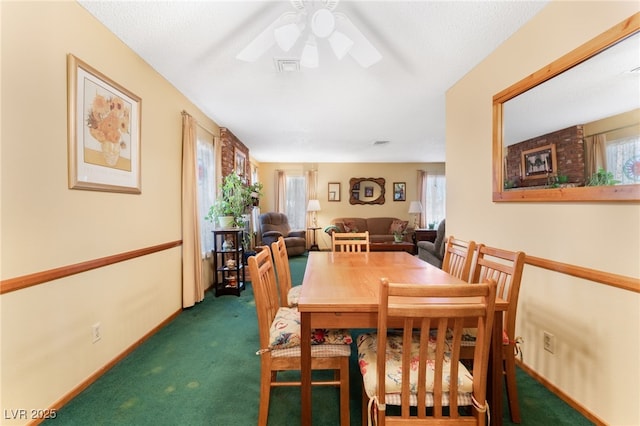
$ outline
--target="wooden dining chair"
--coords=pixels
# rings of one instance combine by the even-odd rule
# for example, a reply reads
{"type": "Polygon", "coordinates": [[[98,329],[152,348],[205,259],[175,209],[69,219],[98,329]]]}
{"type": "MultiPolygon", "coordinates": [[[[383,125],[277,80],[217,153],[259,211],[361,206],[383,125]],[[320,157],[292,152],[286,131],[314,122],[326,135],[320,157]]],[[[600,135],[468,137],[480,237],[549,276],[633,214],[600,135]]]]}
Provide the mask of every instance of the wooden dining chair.
{"type": "MultiPolygon", "coordinates": [[[[518,251],[510,251],[498,248],[494,248],[479,244],[476,249],[475,260],[471,279],[472,283],[484,282],[488,279],[494,279],[497,284],[497,297],[505,300],[508,304],[507,310],[503,312],[503,349],[502,354],[509,409],[512,423],[521,423],[521,417],[518,399],[515,364],[515,358],[519,349],[516,342],[515,329],[518,299],[525,258],[525,253],[518,251]]],[[[468,359],[473,358],[474,330],[466,330],[465,344],[470,345],[463,349],[463,358],[468,359]]]]}
{"type": "Polygon", "coordinates": [[[369,252],[370,246],[369,231],[358,233],[342,233],[332,232],[332,251],[353,252],[363,252],[361,251],[369,252]]]}
{"type": "Polygon", "coordinates": [[[363,379],[363,423],[377,417],[377,424],[382,426],[399,424],[434,425],[456,424],[485,425],[487,408],[486,397],[487,371],[496,296],[496,285],[494,281],[476,285],[435,285],[390,283],[384,277],[381,281],[378,314],[377,333],[366,333],[358,336],[358,360],[363,379]],[[471,373],[459,360],[464,324],[474,324],[478,330],[471,373]],[[392,415],[388,411],[387,405],[400,406],[399,412],[392,415]],[[472,407],[466,411],[460,407],[472,407]]]}
{"type": "MultiPolygon", "coordinates": [[[[261,246],[257,254],[248,258],[248,264],[251,276],[257,314],[260,344],[259,354],[261,359],[259,411],[258,425],[267,425],[271,387],[290,386],[301,386],[300,380],[278,381],[277,374],[282,371],[301,370],[300,325],[300,315],[297,308],[284,307],[280,306],[276,281],[271,252],[268,246],[261,246]]],[[[313,380],[311,385],[337,386],[340,390],[340,425],[349,426],[349,361],[352,339],[347,330],[312,330],[311,363],[312,370],[334,370],[334,378],[326,380],[313,380]]]]}
{"type": "Polygon", "coordinates": [[[453,236],[449,236],[446,241],[445,246],[445,251],[442,265],[442,269],[450,274],[469,282],[471,268],[474,256],[476,245],[475,241],[465,241],[457,239],[453,236]]]}
{"type": "Polygon", "coordinates": [[[271,244],[271,248],[275,262],[278,285],[280,297],[280,306],[297,306],[300,293],[302,287],[298,286],[292,287],[292,282],[288,254],[284,239],[281,235],[277,241],[271,244]]]}

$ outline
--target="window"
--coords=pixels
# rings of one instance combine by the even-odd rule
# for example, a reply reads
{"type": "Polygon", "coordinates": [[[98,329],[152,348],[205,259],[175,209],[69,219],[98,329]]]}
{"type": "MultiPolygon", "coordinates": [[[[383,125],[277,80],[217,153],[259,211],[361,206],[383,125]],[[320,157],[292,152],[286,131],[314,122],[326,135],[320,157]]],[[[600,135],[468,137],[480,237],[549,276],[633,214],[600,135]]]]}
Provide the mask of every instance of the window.
{"type": "Polygon", "coordinates": [[[212,230],[215,228],[213,223],[205,219],[215,199],[216,190],[215,185],[215,172],[214,149],[213,142],[210,137],[205,137],[198,132],[197,139],[198,186],[198,203],[200,223],[201,247],[203,251],[203,257],[213,249],[213,237],[212,230]]]}
{"type": "Polygon", "coordinates": [[[640,183],[640,137],[635,136],[608,142],[606,146],[607,171],[613,173],[613,178],[623,184],[631,184],[640,183]]]}
{"type": "Polygon", "coordinates": [[[285,193],[286,199],[285,210],[291,229],[306,229],[306,180],[304,176],[298,176],[286,175],[286,189],[285,193]]]}
{"type": "Polygon", "coordinates": [[[434,223],[434,222],[438,223],[445,218],[446,194],[446,183],[444,175],[434,174],[427,174],[426,185],[426,208],[425,206],[426,214],[426,224],[434,223]]]}

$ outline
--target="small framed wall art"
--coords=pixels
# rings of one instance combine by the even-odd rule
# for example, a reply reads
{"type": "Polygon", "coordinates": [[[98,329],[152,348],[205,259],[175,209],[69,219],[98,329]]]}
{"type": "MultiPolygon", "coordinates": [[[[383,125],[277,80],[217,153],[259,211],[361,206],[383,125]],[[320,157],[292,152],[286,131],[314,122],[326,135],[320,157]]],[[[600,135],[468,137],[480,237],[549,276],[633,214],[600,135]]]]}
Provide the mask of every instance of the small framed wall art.
{"type": "Polygon", "coordinates": [[[336,182],[329,182],[328,185],[328,201],[340,201],[340,183],[336,182]]]}
{"type": "Polygon", "coordinates": [[[235,171],[238,176],[243,177],[245,176],[246,172],[246,157],[245,153],[240,150],[236,148],[234,148],[235,167],[235,171]]]}
{"type": "Polygon", "coordinates": [[[69,188],[77,189],[141,194],[141,138],[141,98],[74,56],[69,54],[67,58],[68,77],[68,172],[69,188]]]}
{"type": "Polygon", "coordinates": [[[555,143],[543,146],[521,152],[521,169],[520,174],[523,179],[545,178],[549,175],[557,175],[556,164],[556,154],[555,143]]]}
{"type": "Polygon", "coordinates": [[[393,185],[393,200],[396,201],[406,201],[406,183],[404,182],[394,182],[393,185]]]}

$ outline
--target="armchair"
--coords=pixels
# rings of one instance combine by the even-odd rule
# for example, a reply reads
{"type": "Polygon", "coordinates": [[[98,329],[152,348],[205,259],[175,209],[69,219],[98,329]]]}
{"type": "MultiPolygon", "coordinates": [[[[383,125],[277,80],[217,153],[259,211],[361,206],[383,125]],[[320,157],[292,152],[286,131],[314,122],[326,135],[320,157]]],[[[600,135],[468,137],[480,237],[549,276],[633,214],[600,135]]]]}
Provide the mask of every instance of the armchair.
{"type": "Polygon", "coordinates": [[[441,268],[444,255],[445,229],[445,219],[443,219],[438,226],[436,233],[436,238],[434,242],[424,241],[420,241],[417,243],[418,251],[418,257],[423,260],[437,267],[441,268]]]}
{"type": "Polygon", "coordinates": [[[306,230],[291,230],[286,214],[275,212],[269,212],[260,215],[259,219],[261,240],[263,245],[271,246],[272,243],[276,242],[281,235],[284,239],[288,256],[294,256],[303,254],[306,250],[306,230]]]}

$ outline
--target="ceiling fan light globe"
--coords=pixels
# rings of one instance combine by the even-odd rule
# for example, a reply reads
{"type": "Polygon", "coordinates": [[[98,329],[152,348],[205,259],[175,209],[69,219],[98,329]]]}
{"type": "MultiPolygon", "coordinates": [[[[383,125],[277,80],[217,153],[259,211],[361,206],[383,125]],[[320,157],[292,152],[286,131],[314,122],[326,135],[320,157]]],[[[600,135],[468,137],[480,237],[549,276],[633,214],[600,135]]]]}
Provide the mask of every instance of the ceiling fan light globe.
{"type": "Polygon", "coordinates": [[[331,35],[328,39],[332,49],[337,58],[341,59],[347,54],[354,44],[353,40],[352,40],[344,34],[336,30],[331,35]]]}
{"type": "Polygon", "coordinates": [[[335,27],[335,18],[331,12],[328,9],[322,8],[315,12],[312,16],[311,21],[311,27],[313,32],[317,37],[324,38],[328,37],[334,31],[335,27]]]}
{"type": "Polygon", "coordinates": [[[277,28],[274,31],[274,36],[277,44],[283,51],[287,52],[293,47],[300,36],[301,35],[301,31],[298,25],[294,23],[290,23],[277,28]]]}

